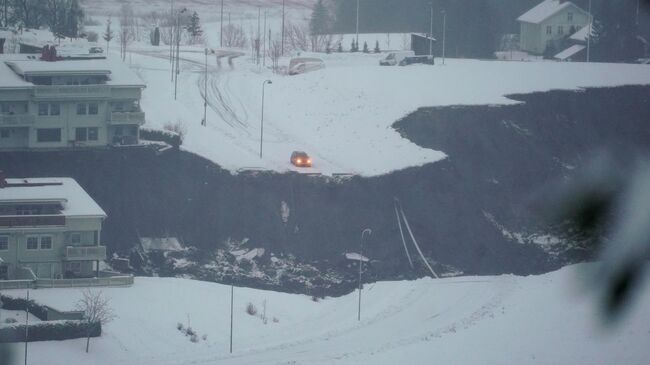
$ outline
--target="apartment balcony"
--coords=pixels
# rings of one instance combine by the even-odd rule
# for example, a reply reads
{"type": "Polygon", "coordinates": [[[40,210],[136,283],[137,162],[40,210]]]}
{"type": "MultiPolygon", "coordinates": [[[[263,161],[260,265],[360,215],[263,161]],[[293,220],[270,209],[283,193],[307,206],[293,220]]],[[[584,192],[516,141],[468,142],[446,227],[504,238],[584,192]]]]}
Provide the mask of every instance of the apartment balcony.
{"type": "Polygon", "coordinates": [[[132,124],[143,125],[145,122],[145,112],[137,111],[139,112],[111,112],[109,116],[109,124],[116,125],[132,124]]]}
{"type": "Polygon", "coordinates": [[[70,261],[78,261],[101,260],[106,260],[106,246],[66,246],[65,260],[70,261]]]}
{"type": "Polygon", "coordinates": [[[65,226],[66,222],[65,216],[61,215],[41,215],[35,216],[0,216],[0,228],[14,228],[37,227],[65,226]]]}
{"type": "Polygon", "coordinates": [[[35,87],[34,92],[34,97],[37,99],[72,99],[95,98],[109,98],[111,95],[111,88],[107,85],[54,85],[50,86],[40,85],[35,87]]]}
{"type": "Polygon", "coordinates": [[[23,114],[21,115],[0,115],[0,127],[14,127],[29,126],[34,124],[37,118],[33,115],[27,114],[23,114]]]}

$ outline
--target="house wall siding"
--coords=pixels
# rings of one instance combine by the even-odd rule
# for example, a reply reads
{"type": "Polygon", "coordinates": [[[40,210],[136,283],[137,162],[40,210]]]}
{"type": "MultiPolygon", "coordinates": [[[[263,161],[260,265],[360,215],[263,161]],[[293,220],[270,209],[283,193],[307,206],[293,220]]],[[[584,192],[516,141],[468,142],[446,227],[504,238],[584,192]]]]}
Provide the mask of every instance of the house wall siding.
{"type": "Polygon", "coordinates": [[[575,32],[589,23],[589,14],[573,4],[538,24],[521,22],[520,39],[520,48],[525,51],[535,54],[542,54],[549,43],[558,41],[563,38],[571,35],[571,27],[575,27],[575,32]],[[547,34],[547,27],[551,26],[551,34],[547,34]],[[569,20],[568,13],[573,13],[573,19],[569,20]],[[558,33],[559,27],[563,27],[563,34],[558,33]]]}

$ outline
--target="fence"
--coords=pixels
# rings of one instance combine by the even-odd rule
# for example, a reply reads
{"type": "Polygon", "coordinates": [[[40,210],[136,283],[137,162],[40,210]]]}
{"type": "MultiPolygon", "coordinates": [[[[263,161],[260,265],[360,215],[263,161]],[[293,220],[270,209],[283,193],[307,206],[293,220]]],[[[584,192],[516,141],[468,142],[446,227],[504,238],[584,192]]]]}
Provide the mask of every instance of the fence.
{"type": "Polygon", "coordinates": [[[50,288],[90,287],[110,287],[131,286],[134,282],[134,277],[129,275],[130,276],[118,276],[110,277],[90,278],[68,279],[46,279],[24,280],[0,280],[0,290],[15,289],[27,289],[50,288]]]}

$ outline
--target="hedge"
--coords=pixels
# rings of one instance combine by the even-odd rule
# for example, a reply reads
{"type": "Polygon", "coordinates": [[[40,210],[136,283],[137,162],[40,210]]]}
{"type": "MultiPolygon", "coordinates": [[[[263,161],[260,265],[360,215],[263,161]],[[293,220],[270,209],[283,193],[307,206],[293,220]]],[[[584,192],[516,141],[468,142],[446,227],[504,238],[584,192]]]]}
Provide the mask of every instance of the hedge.
{"type": "Polygon", "coordinates": [[[182,143],[182,139],[180,135],[174,132],[162,130],[157,130],[144,128],[140,128],[140,138],[146,140],[151,141],[155,141],[164,142],[176,148],[178,148],[182,143]]]}
{"type": "Polygon", "coordinates": [[[2,308],[8,310],[23,310],[28,309],[29,313],[41,320],[45,321],[47,318],[48,309],[46,306],[38,304],[32,300],[27,301],[25,298],[16,298],[4,296],[0,295],[0,300],[2,303],[2,308]]]}
{"type": "MultiPolygon", "coordinates": [[[[28,342],[43,341],[58,341],[72,339],[83,338],[87,338],[87,323],[83,321],[48,321],[38,323],[30,324],[28,328],[28,342]]],[[[14,324],[0,327],[0,343],[21,342],[25,342],[25,324],[14,324]]],[[[90,337],[99,337],[101,334],[101,323],[95,323],[92,327],[90,333],[90,337]]]]}

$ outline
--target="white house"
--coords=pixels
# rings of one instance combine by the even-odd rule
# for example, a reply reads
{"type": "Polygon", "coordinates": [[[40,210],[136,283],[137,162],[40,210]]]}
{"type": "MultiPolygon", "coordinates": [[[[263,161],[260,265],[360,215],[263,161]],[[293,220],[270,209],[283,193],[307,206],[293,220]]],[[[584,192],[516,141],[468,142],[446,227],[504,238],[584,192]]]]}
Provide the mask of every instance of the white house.
{"type": "Polygon", "coordinates": [[[125,64],[106,59],[68,60],[43,61],[40,56],[0,54],[0,149],[30,149],[80,147],[96,147],[114,144],[138,144],[140,126],[145,123],[145,115],[140,108],[140,97],[145,85],[125,64]]]}
{"type": "Polygon", "coordinates": [[[99,262],[106,259],[106,247],[101,244],[101,230],[106,214],[102,209],[75,180],[68,178],[46,178],[4,179],[0,173],[0,288],[3,280],[82,278],[96,276],[99,271],[99,262]]]}
{"type": "Polygon", "coordinates": [[[520,24],[520,50],[535,54],[542,54],[548,46],[552,46],[556,48],[563,39],[574,34],[590,23],[590,14],[571,2],[562,0],[545,0],[522,15],[517,19],[520,24]]]}

